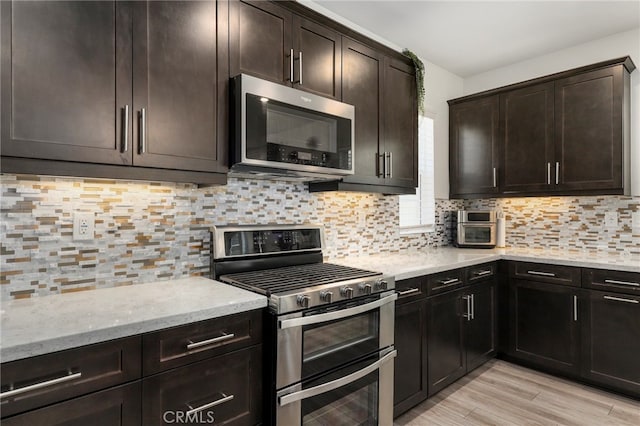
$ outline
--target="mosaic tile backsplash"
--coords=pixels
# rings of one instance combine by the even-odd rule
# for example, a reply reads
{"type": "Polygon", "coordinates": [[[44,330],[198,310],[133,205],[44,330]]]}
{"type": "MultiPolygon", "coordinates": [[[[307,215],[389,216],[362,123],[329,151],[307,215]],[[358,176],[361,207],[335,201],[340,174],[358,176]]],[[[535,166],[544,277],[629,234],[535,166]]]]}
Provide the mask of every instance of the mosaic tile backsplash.
{"type": "Polygon", "coordinates": [[[210,225],[288,223],[324,223],[328,257],[337,258],[357,254],[388,252],[449,244],[450,237],[444,220],[449,211],[461,207],[460,201],[442,201],[437,203],[436,232],[402,237],[398,231],[398,197],[359,193],[308,193],[304,184],[298,183],[230,178],[227,186],[201,188],[188,184],[136,182],[132,181],[2,175],[0,179],[2,197],[0,207],[0,296],[4,300],[164,280],[209,273],[209,229],[210,225]],[[95,241],[72,241],[73,212],[95,212],[95,241]]]}
{"type": "Polygon", "coordinates": [[[506,221],[506,247],[549,248],[554,248],[563,250],[603,252],[624,254],[640,254],[640,229],[633,229],[632,212],[640,212],[640,197],[606,196],[590,196],[588,197],[551,197],[490,199],[465,201],[465,208],[493,209],[504,213],[506,221]],[[604,219],[607,212],[617,213],[618,225],[611,227],[605,226],[604,219]]]}
{"type": "MultiPolygon", "coordinates": [[[[7,175],[0,175],[0,297],[5,300],[165,280],[209,273],[209,229],[210,225],[285,223],[322,223],[325,227],[328,258],[418,249],[451,244],[447,221],[450,211],[462,208],[463,202],[458,200],[437,200],[436,205],[436,229],[431,233],[400,235],[398,231],[398,196],[358,193],[308,193],[304,184],[287,182],[230,178],[227,186],[203,188],[185,184],[7,175]],[[72,241],[73,212],[91,212],[95,214],[95,241],[72,241]]],[[[601,197],[561,197],[476,200],[464,202],[465,208],[490,208],[505,212],[507,222],[507,246],[554,247],[561,249],[640,253],[640,231],[632,230],[631,213],[640,210],[640,198],[605,196],[601,197]],[[604,213],[615,210],[619,216],[619,227],[603,228],[604,213]]]]}

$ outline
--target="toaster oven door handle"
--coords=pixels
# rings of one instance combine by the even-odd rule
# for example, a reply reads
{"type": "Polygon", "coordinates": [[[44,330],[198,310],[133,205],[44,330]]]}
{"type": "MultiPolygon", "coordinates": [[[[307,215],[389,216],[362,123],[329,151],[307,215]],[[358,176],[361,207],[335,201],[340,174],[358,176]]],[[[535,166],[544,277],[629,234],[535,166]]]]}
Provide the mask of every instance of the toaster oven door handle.
{"type": "Polygon", "coordinates": [[[399,296],[395,293],[378,300],[362,305],[337,311],[291,319],[283,320],[279,322],[279,328],[284,329],[320,323],[340,319],[347,317],[356,315],[376,309],[389,303],[393,303],[399,296]]]}
{"type": "Polygon", "coordinates": [[[369,374],[378,369],[387,362],[396,357],[398,351],[394,350],[385,355],[377,361],[362,369],[348,375],[320,385],[308,389],[280,396],[278,398],[279,405],[282,406],[305,399],[322,394],[346,385],[355,381],[369,374]]]}

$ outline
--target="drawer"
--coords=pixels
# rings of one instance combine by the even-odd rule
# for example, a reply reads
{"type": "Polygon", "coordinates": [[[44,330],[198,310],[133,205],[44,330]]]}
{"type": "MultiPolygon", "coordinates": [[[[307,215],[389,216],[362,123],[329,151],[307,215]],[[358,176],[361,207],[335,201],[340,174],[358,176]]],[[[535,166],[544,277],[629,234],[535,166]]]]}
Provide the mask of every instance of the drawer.
{"type": "Polygon", "coordinates": [[[261,344],[195,363],[143,379],[142,425],[175,424],[178,417],[196,419],[193,423],[252,425],[262,421],[262,362],[261,344]]]}
{"type": "Polygon", "coordinates": [[[262,342],[262,310],[256,310],[198,322],[145,334],[143,338],[143,375],[145,376],[228,352],[256,344],[262,342]]]}
{"type": "Polygon", "coordinates": [[[141,426],[141,412],[140,408],[141,394],[141,380],[133,383],[112,388],[69,400],[2,420],[3,426],[41,426],[96,425],[127,426],[141,426]]]}
{"type": "Polygon", "coordinates": [[[497,268],[497,264],[494,262],[490,263],[472,266],[466,268],[466,280],[467,284],[471,284],[476,282],[480,282],[485,280],[492,279],[496,274],[497,268]]]}
{"type": "Polygon", "coordinates": [[[140,336],[116,340],[5,363],[1,365],[1,393],[0,405],[3,417],[9,416],[57,402],[140,378],[141,352],[140,336]]]}
{"type": "Polygon", "coordinates": [[[640,294],[640,273],[618,271],[595,269],[582,269],[583,287],[611,292],[617,292],[631,294],[640,294]]]}
{"type": "Polygon", "coordinates": [[[429,296],[456,289],[464,285],[464,269],[455,269],[453,270],[439,273],[427,276],[427,293],[429,296]]]}
{"type": "Polygon", "coordinates": [[[398,294],[398,298],[395,304],[402,304],[422,298],[426,296],[426,278],[424,275],[423,277],[419,277],[396,281],[396,293],[398,294]]]}
{"type": "Polygon", "coordinates": [[[519,262],[511,262],[509,269],[510,277],[532,281],[551,283],[575,287],[580,287],[581,279],[581,275],[580,268],[558,265],[554,265],[541,263],[519,262]]]}

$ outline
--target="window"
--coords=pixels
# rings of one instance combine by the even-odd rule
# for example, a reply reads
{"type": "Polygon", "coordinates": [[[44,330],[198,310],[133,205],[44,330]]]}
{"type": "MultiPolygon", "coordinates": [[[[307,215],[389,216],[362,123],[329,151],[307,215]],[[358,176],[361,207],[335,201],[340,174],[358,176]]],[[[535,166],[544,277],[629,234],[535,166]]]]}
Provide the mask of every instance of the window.
{"type": "Polygon", "coordinates": [[[415,195],[403,195],[399,196],[400,233],[415,233],[431,231],[434,229],[435,221],[434,171],[434,121],[432,117],[426,116],[419,116],[418,123],[418,187],[415,195]]]}

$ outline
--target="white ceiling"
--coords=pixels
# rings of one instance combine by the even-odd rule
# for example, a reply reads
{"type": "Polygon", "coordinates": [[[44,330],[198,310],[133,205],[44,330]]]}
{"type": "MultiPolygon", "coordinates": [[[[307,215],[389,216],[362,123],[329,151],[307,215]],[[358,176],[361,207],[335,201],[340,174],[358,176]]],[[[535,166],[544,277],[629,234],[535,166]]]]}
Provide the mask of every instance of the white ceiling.
{"type": "Polygon", "coordinates": [[[640,27],[640,0],[622,1],[450,1],[433,1],[419,0],[409,1],[377,0],[313,0],[316,4],[403,48],[408,48],[424,59],[462,77],[470,76],[617,33],[640,27]]]}

